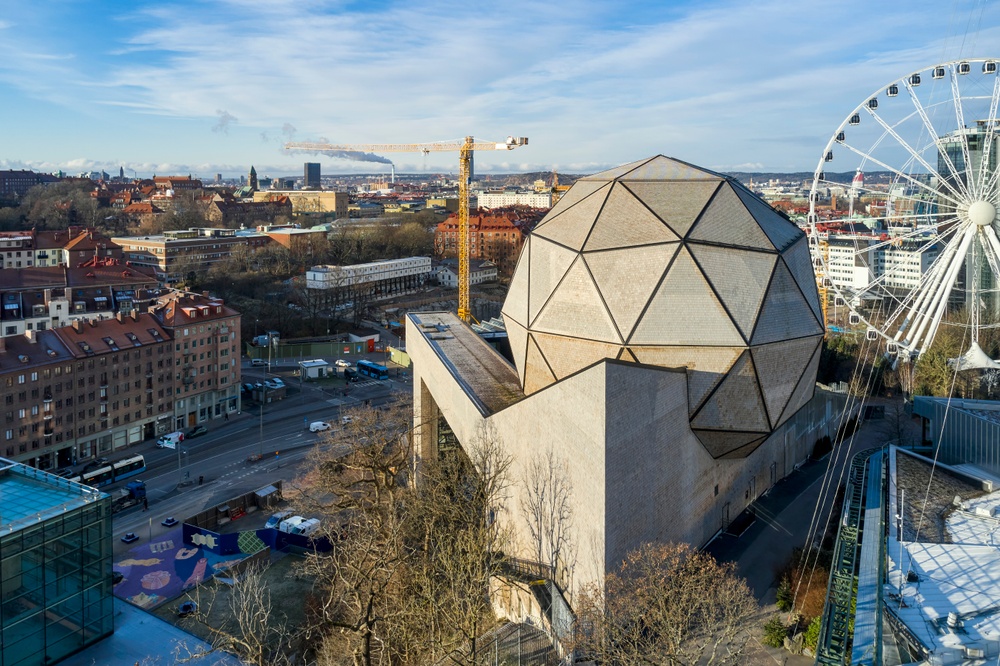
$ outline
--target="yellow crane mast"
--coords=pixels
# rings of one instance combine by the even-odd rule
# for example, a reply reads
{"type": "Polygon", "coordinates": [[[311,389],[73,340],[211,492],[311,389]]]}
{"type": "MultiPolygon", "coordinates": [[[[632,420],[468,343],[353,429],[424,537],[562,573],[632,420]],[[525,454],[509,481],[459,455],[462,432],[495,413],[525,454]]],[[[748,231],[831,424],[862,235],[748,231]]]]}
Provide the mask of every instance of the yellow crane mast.
{"type": "Polygon", "coordinates": [[[469,289],[470,282],[469,253],[469,194],[471,162],[474,151],[510,150],[529,144],[526,137],[508,137],[504,142],[477,142],[469,135],[464,140],[426,143],[372,144],[337,144],[302,142],[285,143],[284,149],[311,152],[327,152],[331,153],[358,152],[384,153],[389,152],[417,152],[425,154],[431,152],[459,152],[459,246],[458,250],[459,268],[459,286],[458,315],[464,322],[469,322],[471,317],[469,289]]]}

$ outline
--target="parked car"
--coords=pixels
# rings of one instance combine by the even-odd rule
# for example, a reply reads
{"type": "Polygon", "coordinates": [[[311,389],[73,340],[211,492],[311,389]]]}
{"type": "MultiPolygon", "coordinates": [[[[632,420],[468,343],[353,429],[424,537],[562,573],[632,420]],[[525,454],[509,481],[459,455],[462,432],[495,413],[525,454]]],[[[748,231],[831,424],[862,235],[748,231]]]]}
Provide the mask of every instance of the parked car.
{"type": "Polygon", "coordinates": [[[208,432],[207,426],[201,425],[192,429],[187,433],[186,437],[191,438],[202,435],[208,432]]]}
{"type": "Polygon", "coordinates": [[[273,377],[269,380],[277,387],[283,387],[286,385],[285,384],[281,378],[277,377],[273,377]]]}
{"type": "Polygon", "coordinates": [[[128,532],[123,536],[121,537],[121,541],[127,544],[133,543],[140,538],[133,532],[128,532]]]}
{"type": "Polygon", "coordinates": [[[265,524],[265,528],[272,529],[277,529],[280,523],[292,515],[293,511],[281,511],[271,515],[265,524]]]}
{"type": "Polygon", "coordinates": [[[168,527],[172,527],[178,524],[180,522],[175,518],[171,516],[161,521],[161,525],[168,527]]]}
{"type": "Polygon", "coordinates": [[[268,389],[275,390],[279,389],[284,387],[284,383],[279,380],[271,379],[272,380],[267,380],[263,383],[268,389]]]}
{"type": "Polygon", "coordinates": [[[253,391],[255,387],[254,384],[250,383],[243,383],[241,386],[242,390],[249,393],[253,391]]]}
{"type": "Polygon", "coordinates": [[[251,366],[253,367],[257,367],[266,366],[267,362],[263,359],[252,359],[251,362],[251,366]]]}
{"type": "Polygon", "coordinates": [[[341,423],[345,425],[350,423],[353,422],[353,416],[347,415],[341,417],[341,423]]]}
{"type": "Polygon", "coordinates": [[[309,428],[310,432],[317,432],[329,430],[331,426],[326,422],[318,421],[310,423],[309,428]]]}

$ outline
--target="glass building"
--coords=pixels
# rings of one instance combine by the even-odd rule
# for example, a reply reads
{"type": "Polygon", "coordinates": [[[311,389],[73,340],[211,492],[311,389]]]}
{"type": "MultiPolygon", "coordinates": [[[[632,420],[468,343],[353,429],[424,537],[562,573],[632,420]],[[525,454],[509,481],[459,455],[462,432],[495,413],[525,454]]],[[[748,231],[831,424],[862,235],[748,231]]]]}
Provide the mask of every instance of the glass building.
{"type": "Polygon", "coordinates": [[[0,458],[0,666],[11,666],[51,664],[112,634],[113,630],[111,498],[105,493],[29,467],[0,458]]]}

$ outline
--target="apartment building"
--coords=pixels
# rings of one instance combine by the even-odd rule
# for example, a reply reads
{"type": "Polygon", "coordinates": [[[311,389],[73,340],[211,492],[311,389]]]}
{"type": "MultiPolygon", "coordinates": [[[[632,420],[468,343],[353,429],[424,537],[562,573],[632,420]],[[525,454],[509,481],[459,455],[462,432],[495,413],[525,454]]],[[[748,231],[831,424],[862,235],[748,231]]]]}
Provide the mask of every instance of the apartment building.
{"type": "Polygon", "coordinates": [[[119,259],[122,251],[113,241],[91,228],[72,226],[65,230],[39,231],[32,230],[0,232],[0,268],[26,268],[38,266],[76,266],[92,259],[119,259]]]}
{"type": "MultiPolygon", "coordinates": [[[[495,211],[470,215],[469,224],[469,247],[470,259],[489,261],[496,265],[500,278],[509,280],[512,275],[525,240],[526,234],[546,212],[539,209],[518,209],[509,211],[495,211]]],[[[458,232],[459,228],[457,215],[452,215],[437,225],[434,238],[436,256],[442,258],[457,257],[458,249],[458,232]]]]}
{"type": "Polygon", "coordinates": [[[0,269],[0,337],[23,335],[27,331],[39,331],[67,326],[74,320],[90,318],[98,319],[111,318],[118,312],[128,313],[137,306],[144,305],[159,293],[157,280],[151,272],[124,265],[114,259],[79,268],[68,268],[64,266],[0,269]]]}
{"type": "Polygon", "coordinates": [[[172,406],[171,347],[168,334],[153,316],[136,312],[104,320],[76,321],[70,326],[0,339],[0,385],[3,389],[3,422],[0,426],[0,449],[7,458],[41,469],[63,467],[155,436],[158,423],[166,421],[172,406]]]}
{"type": "Polygon", "coordinates": [[[192,270],[206,271],[214,264],[227,258],[236,246],[244,245],[253,248],[264,247],[272,241],[266,234],[254,232],[240,232],[235,229],[209,228],[192,228],[185,230],[168,231],[158,235],[130,237],[117,237],[112,240],[122,248],[124,260],[137,267],[151,269],[160,281],[175,282],[192,270]]]}
{"type": "Polygon", "coordinates": [[[292,213],[296,215],[305,214],[328,214],[333,213],[338,220],[348,218],[349,195],[345,192],[317,190],[263,190],[253,192],[253,202],[272,202],[285,199],[289,201],[292,207],[292,213]]]}
{"type": "Polygon", "coordinates": [[[216,195],[208,206],[205,216],[211,223],[230,228],[247,227],[253,227],[259,224],[270,223],[281,217],[291,219],[293,212],[293,206],[291,200],[286,196],[280,196],[271,200],[263,201],[243,201],[216,195]]]}
{"type": "Polygon", "coordinates": [[[541,192],[533,190],[517,189],[505,189],[501,191],[482,191],[476,192],[477,206],[482,209],[491,209],[504,208],[512,206],[523,206],[548,209],[552,207],[552,194],[548,191],[541,192]]]}
{"type": "Polygon", "coordinates": [[[240,410],[240,343],[241,315],[219,299],[211,298],[207,293],[199,294],[175,291],[160,297],[150,311],[162,325],[173,342],[173,384],[174,390],[173,429],[181,429],[240,410]]]}

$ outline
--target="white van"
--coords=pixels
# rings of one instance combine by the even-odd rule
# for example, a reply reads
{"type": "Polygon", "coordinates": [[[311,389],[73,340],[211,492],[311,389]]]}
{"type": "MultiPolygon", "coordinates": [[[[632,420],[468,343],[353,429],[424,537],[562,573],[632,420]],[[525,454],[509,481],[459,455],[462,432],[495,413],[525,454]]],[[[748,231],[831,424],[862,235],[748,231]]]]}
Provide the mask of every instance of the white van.
{"type": "Polygon", "coordinates": [[[317,432],[329,430],[331,426],[328,422],[317,421],[310,423],[309,428],[310,432],[317,432]]]}
{"type": "Polygon", "coordinates": [[[304,521],[293,528],[291,533],[304,536],[310,536],[319,530],[320,524],[320,520],[315,518],[304,520],[304,521]]]}
{"type": "Polygon", "coordinates": [[[184,440],[184,435],[182,431],[174,431],[176,432],[169,433],[162,436],[157,440],[156,445],[159,448],[164,448],[175,449],[178,443],[184,440]]]}
{"type": "Polygon", "coordinates": [[[294,529],[306,520],[300,516],[293,516],[280,522],[278,529],[283,532],[290,533],[295,533],[294,529]]]}

